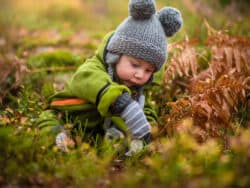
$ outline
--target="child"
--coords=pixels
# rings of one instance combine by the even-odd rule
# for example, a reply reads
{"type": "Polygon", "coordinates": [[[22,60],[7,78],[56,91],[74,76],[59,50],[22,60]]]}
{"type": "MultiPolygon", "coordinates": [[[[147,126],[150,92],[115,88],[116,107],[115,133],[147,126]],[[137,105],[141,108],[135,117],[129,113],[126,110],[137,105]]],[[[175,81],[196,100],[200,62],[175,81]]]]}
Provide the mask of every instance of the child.
{"type": "MultiPolygon", "coordinates": [[[[78,69],[71,79],[67,88],[51,97],[50,102],[50,108],[56,111],[62,112],[63,117],[68,116],[76,124],[80,125],[81,129],[98,130],[105,130],[108,138],[117,138],[125,136],[131,137],[133,141],[132,146],[137,145],[141,148],[141,141],[149,142],[151,127],[149,120],[155,120],[155,118],[150,118],[150,111],[147,104],[144,105],[145,98],[142,93],[144,85],[150,85],[153,79],[153,74],[160,70],[166,60],[167,50],[166,38],[175,34],[180,28],[182,24],[182,18],[180,12],[174,8],[166,7],[161,10],[156,14],[156,9],[154,0],[130,0],[129,5],[130,16],[121,23],[115,31],[110,33],[106,36],[93,57],[82,64],[78,69]]],[[[56,143],[59,149],[67,152],[70,139],[70,135],[62,129],[56,136],[56,143]]],[[[51,114],[46,114],[40,122],[40,127],[51,131],[59,127],[56,126],[51,129],[48,125],[63,124],[56,120],[52,120],[55,116],[51,114]]]]}

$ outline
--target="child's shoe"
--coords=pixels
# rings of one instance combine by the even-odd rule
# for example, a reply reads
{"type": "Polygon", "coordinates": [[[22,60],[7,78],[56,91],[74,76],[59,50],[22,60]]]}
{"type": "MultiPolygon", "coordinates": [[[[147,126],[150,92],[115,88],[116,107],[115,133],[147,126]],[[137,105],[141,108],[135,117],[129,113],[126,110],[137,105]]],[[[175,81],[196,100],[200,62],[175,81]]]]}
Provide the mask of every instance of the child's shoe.
{"type": "Polygon", "coordinates": [[[64,152],[68,152],[70,150],[68,149],[74,147],[75,143],[68,135],[66,132],[67,131],[63,131],[61,132],[56,135],[56,139],[55,140],[56,144],[59,149],[60,150],[64,152]]]}

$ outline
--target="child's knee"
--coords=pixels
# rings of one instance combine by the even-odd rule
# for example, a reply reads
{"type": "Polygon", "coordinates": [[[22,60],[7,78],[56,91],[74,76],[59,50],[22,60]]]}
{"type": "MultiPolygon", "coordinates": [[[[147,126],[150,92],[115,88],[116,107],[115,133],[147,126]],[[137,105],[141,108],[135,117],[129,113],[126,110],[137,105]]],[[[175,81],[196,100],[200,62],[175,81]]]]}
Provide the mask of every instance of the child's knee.
{"type": "Polygon", "coordinates": [[[39,128],[41,132],[51,132],[56,129],[57,129],[60,124],[61,126],[61,123],[57,116],[55,112],[50,110],[46,110],[48,111],[44,111],[40,114],[38,119],[36,123],[37,127],[39,128]]]}

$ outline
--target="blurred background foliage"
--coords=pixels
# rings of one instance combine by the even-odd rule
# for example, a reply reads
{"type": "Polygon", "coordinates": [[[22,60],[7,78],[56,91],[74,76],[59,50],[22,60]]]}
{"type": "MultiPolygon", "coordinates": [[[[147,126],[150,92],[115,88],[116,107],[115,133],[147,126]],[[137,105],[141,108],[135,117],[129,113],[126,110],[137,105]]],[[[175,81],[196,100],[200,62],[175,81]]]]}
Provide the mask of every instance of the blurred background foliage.
{"type": "MultiPolygon", "coordinates": [[[[85,29],[89,31],[98,31],[102,33],[115,28],[127,15],[127,5],[128,1],[104,0],[75,0],[71,1],[63,0],[46,0],[37,2],[33,0],[2,0],[1,3],[0,20],[1,26],[15,26],[24,27],[30,29],[56,29],[61,32],[68,31],[75,31],[79,29],[85,29]]],[[[202,28],[204,19],[209,20],[209,24],[219,30],[225,29],[234,34],[244,35],[249,37],[249,27],[248,23],[249,15],[249,8],[250,4],[248,0],[221,0],[217,1],[199,0],[181,0],[177,1],[167,0],[157,0],[158,9],[166,5],[177,7],[182,12],[185,22],[183,32],[191,36],[197,36],[202,28]]]]}

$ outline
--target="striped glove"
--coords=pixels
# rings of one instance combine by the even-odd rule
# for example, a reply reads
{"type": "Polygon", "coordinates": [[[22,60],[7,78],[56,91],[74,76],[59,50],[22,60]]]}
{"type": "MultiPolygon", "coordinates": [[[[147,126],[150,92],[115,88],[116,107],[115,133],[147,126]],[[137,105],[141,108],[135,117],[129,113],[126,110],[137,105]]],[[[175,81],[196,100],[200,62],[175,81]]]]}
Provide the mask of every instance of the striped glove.
{"type": "Polygon", "coordinates": [[[142,139],[143,139],[143,137],[149,134],[151,130],[151,127],[148,121],[147,120],[145,115],[142,109],[139,104],[135,101],[133,100],[130,104],[126,106],[124,110],[122,111],[121,116],[124,119],[127,126],[127,130],[130,132],[131,132],[133,138],[142,139]]]}
{"type": "Polygon", "coordinates": [[[114,104],[111,107],[111,112],[114,114],[119,114],[124,120],[127,126],[127,130],[132,134],[132,138],[135,139],[142,139],[148,142],[150,138],[149,139],[150,135],[151,127],[148,121],[147,120],[145,115],[143,111],[144,102],[144,98],[142,96],[141,98],[142,100],[138,102],[132,99],[129,93],[123,93],[122,95],[118,97],[114,104]]]}

